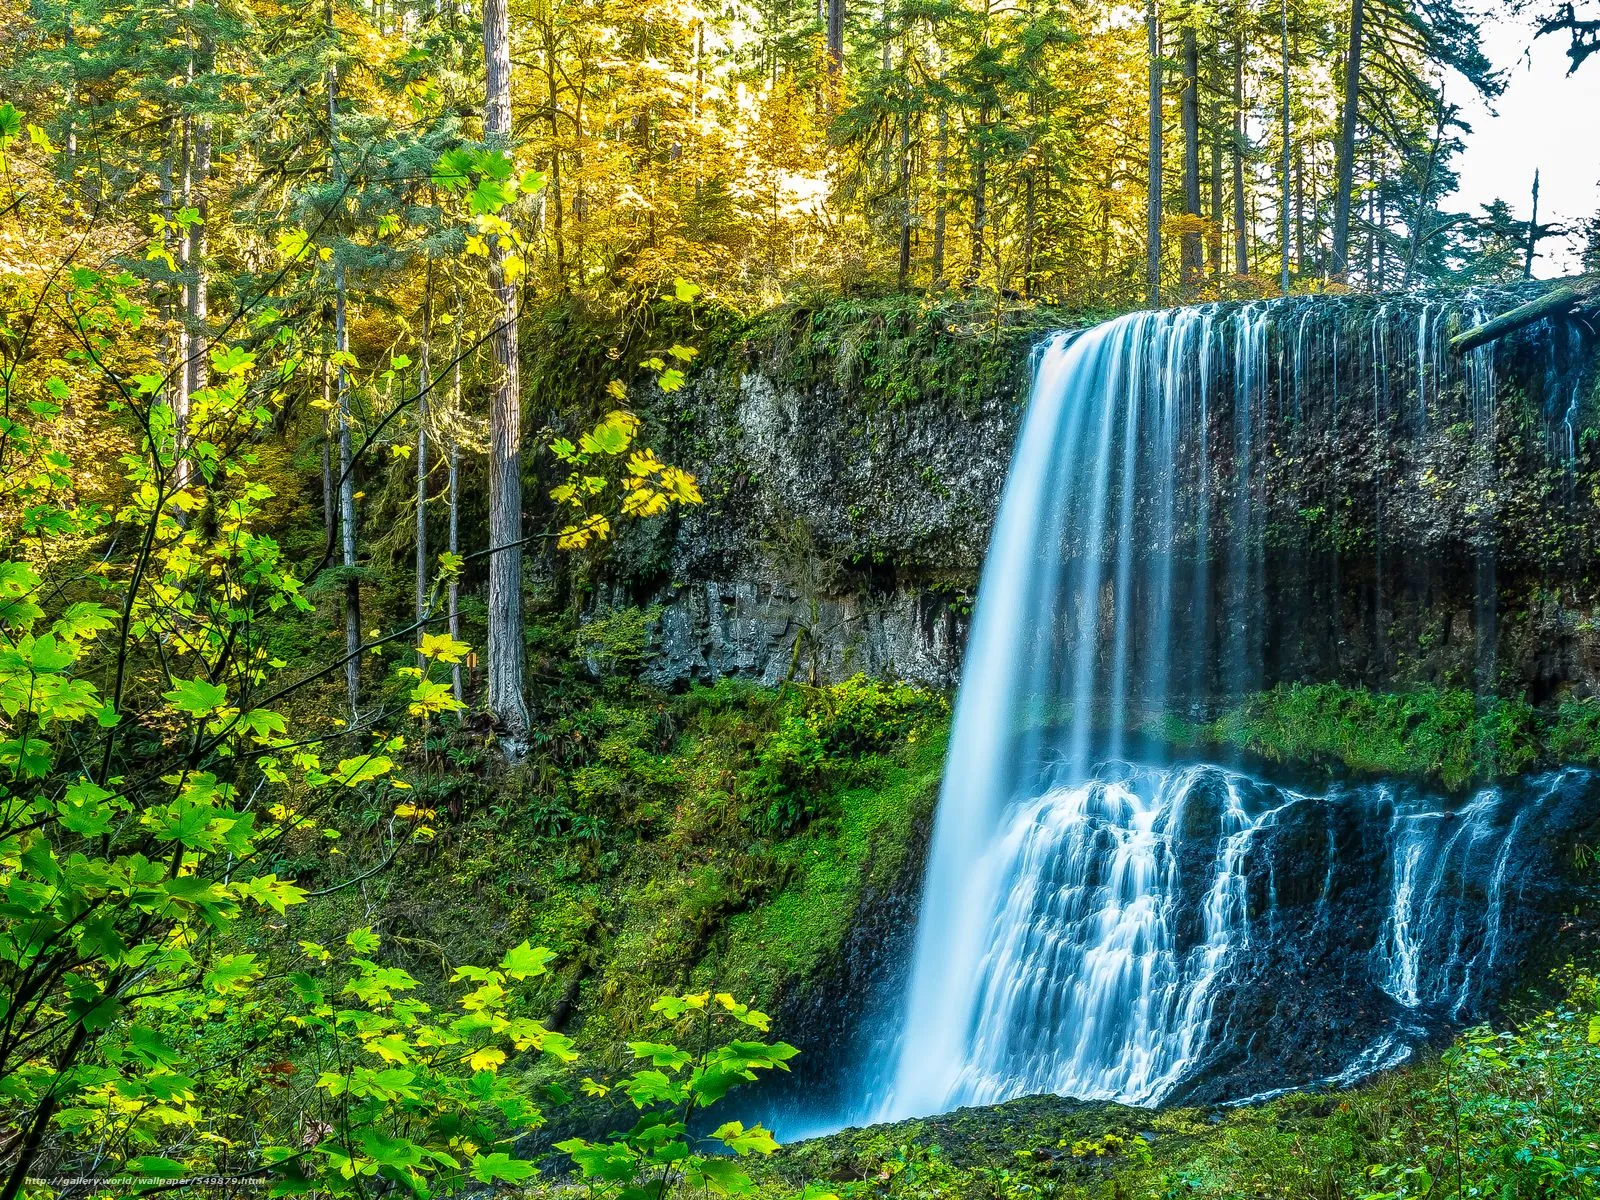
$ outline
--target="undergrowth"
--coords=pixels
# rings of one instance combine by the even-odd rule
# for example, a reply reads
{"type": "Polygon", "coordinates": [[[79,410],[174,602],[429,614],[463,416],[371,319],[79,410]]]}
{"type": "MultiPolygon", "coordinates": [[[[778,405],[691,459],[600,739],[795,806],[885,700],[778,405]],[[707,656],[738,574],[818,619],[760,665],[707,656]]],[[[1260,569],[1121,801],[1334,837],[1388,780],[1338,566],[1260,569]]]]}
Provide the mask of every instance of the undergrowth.
{"type": "MultiPolygon", "coordinates": [[[[315,940],[357,917],[386,931],[399,963],[428,981],[445,961],[469,961],[514,933],[553,950],[552,972],[536,1002],[544,1012],[560,1012],[581,1047],[607,1055],[651,1023],[650,1006],[661,994],[711,980],[780,1015],[785,1001],[824,965],[846,937],[864,889],[897,886],[936,796],[949,710],[943,696],[859,677],[831,687],[773,690],[730,679],[673,696],[620,677],[583,678],[546,689],[528,761],[507,770],[473,728],[438,731],[428,742],[436,770],[420,777],[415,801],[436,810],[434,842],[405,850],[394,866],[301,910],[278,936],[315,940]]],[[[632,625],[607,630],[538,632],[532,658],[550,670],[596,656],[628,659],[632,625]]],[[[374,822],[367,837],[349,839],[341,856],[287,863],[318,885],[362,875],[383,852],[383,828],[374,822]]]]}
{"type": "Polygon", "coordinates": [[[1388,693],[1326,683],[1282,685],[1253,697],[1208,725],[1168,720],[1160,731],[1170,740],[1186,746],[1227,746],[1282,764],[1337,765],[1359,773],[1405,776],[1436,781],[1450,790],[1513,776],[1542,766],[1600,763],[1600,701],[1570,698],[1551,708],[1537,709],[1522,697],[1479,698],[1467,690],[1422,686],[1388,693]]]}

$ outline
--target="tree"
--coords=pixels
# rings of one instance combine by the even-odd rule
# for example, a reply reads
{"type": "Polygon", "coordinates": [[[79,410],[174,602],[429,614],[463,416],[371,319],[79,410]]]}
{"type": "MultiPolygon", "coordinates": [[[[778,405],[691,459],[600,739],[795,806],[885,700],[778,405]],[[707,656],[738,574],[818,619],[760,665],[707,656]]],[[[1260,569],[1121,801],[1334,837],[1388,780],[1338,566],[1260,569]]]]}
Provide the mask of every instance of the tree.
{"type": "Polygon", "coordinates": [[[1147,168],[1147,261],[1146,265],[1148,301],[1151,306],[1159,306],[1161,290],[1161,228],[1163,201],[1162,184],[1162,136],[1163,132],[1161,34],[1157,0],[1147,0],[1145,18],[1148,53],[1148,94],[1149,122],[1147,168]]]}
{"type": "Polygon", "coordinates": [[[1337,153],[1335,202],[1331,262],[1331,274],[1338,281],[1344,281],[1348,271],[1350,227],[1353,196],[1357,128],[1359,117],[1363,43],[1365,32],[1365,0],[1351,0],[1348,49],[1343,66],[1343,99],[1341,107],[1337,153]]]}
{"type": "Polygon", "coordinates": [[[1536,31],[1535,37],[1566,33],[1569,38],[1568,55],[1570,62],[1568,74],[1576,72],[1591,55],[1600,51],[1600,15],[1580,15],[1575,0],[1566,0],[1545,12],[1536,31]]]}
{"type": "MultiPolygon", "coordinates": [[[[521,467],[521,399],[518,348],[518,295],[516,281],[523,269],[520,258],[510,251],[510,227],[497,217],[500,225],[488,231],[490,285],[498,305],[493,343],[498,376],[491,402],[489,426],[489,479],[490,483],[488,597],[488,706],[507,735],[508,748],[515,754],[529,731],[530,719],[524,695],[524,655],[522,607],[523,521],[521,467]]],[[[512,127],[510,27],[507,0],[483,0],[483,40],[485,71],[484,135],[495,149],[508,150],[512,127]]]]}
{"type": "Polygon", "coordinates": [[[1182,63],[1183,93],[1182,102],[1184,211],[1190,222],[1181,238],[1181,279],[1186,288],[1198,285],[1203,269],[1203,254],[1201,224],[1200,149],[1200,81],[1198,39],[1192,15],[1182,28],[1182,63]]]}

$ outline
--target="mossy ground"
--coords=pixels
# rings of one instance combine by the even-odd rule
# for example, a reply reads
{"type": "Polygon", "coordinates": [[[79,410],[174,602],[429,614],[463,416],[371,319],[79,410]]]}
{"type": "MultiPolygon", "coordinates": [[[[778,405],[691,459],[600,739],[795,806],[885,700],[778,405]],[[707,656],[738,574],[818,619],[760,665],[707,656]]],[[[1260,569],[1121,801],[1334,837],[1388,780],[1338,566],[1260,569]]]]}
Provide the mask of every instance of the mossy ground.
{"type": "MultiPolygon", "coordinates": [[[[514,770],[502,767],[478,736],[451,733],[431,739],[433,770],[422,772],[414,799],[437,810],[435,840],[405,849],[396,864],[360,884],[294,911],[279,936],[323,941],[356,924],[380,927],[399,962],[423,979],[438,979],[447,964],[490,962],[524,938],[555,952],[554,974],[531,1000],[541,1015],[562,1009],[582,1049],[606,1059],[653,1021],[648,1008],[661,994],[711,983],[776,1012],[822,970],[847,936],[864,890],[897,879],[935,802],[947,724],[943,698],[859,681],[835,688],[770,691],[731,681],[673,696],[614,678],[550,695],[535,754],[514,770]],[[823,729],[791,822],[776,826],[770,814],[770,766],[795,729],[823,729]],[[831,733],[852,709],[838,697],[890,697],[911,696],[914,710],[874,727],[868,744],[842,749],[831,733]]],[[[357,875],[380,848],[353,843],[337,858],[310,841],[286,866],[309,884],[325,885],[357,875]]]]}
{"type": "Polygon", "coordinates": [[[1085,1200],[1234,1200],[1241,1197],[1390,1200],[1471,1196],[1517,1198],[1595,1196],[1600,1165],[1600,1053],[1591,1042],[1595,987],[1592,977],[1569,979],[1567,1000],[1554,1010],[1530,1013],[1515,1033],[1470,1032],[1449,1050],[1346,1091],[1298,1093],[1242,1107],[1146,1109],[1035,1096],[995,1107],[843,1133],[782,1149],[762,1170],[762,1193],[773,1197],[797,1193],[808,1181],[847,1200],[872,1197],[1085,1200]]]}
{"type": "Polygon", "coordinates": [[[1226,748],[1297,768],[1336,768],[1360,774],[1410,778],[1430,782],[1452,791],[1550,766],[1600,764],[1600,701],[1570,697],[1540,710],[1521,697],[1478,697],[1466,690],[1424,685],[1390,693],[1328,683],[1283,685],[1253,696],[1207,724],[1171,719],[1156,723],[1161,737],[1186,748],[1226,748]]]}
{"type": "MultiPolygon", "coordinates": [[[[935,804],[949,725],[943,698],[863,681],[828,689],[767,690],[734,681],[669,696],[620,677],[588,679],[579,663],[596,655],[626,666],[628,645],[590,645],[560,623],[531,637],[533,666],[555,682],[540,693],[540,737],[527,763],[506,770],[480,732],[434,732],[416,798],[439,810],[437,839],[406,850],[393,869],[291,912],[284,929],[257,936],[326,940],[357,924],[379,926],[393,957],[422,978],[439,979],[445,964],[487,961],[525,938],[556,951],[555,974],[528,1002],[536,1016],[561,1012],[581,1051],[579,1073],[604,1078],[627,1066],[626,1042],[658,1032],[650,1004],[663,993],[715,985],[776,1011],[829,971],[867,894],[901,877],[935,804]]],[[[839,1135],[785,1149],[758,1169],[760,1193],[774,1198],[820,1187],[841,1197],[984,1198],[1369,1197],[1586,1195],[1600,1137],[1600,1056],[1588,1042],[1589,997],[1510,1044],[1487,1043],[1499,1063],[1464,1044],[1449,1062],[1435,1058],[1342,1093],[1292,1096],[1238,1109],[1145,1111],[1045,1098],[839,1135]],[[1423,1187],[1467,1152],[1484,1188],[1423,1187]],[[1519,1155],[1561,1163],[1563,1186],[1546,1187],[1519,1155]],[[1468,1150],[1456,1149],[1458,1120],[1470,1133],[1468,1150]]],[[[1421,776],[1442,783],[1553,760],[1595,761],[1600,718],[1582,701],[1538,711],[1522,703],[1483,706],[1469,695],[1419,690],[1388,696],[1326,685],[1269,692],[1186,737],[1293,764],[1421,776]]],[[[287,872],[321,887],[360,874],[374,850],[355,835],[337,859],[316,842],[286,850],[287,872]]],[[[625,1111],[570,1115],[625,1125],[625,1111]]]]}

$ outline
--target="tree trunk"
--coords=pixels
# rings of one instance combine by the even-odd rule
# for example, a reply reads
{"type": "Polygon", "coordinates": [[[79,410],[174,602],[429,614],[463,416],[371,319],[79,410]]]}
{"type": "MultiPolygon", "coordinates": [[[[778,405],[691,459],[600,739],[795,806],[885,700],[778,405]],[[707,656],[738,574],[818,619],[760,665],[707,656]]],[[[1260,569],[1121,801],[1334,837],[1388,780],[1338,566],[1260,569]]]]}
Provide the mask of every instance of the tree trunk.
{"type": "Polygon", "coordinates": [[[1184,232],[1181,247],[1181,272],[1183,285],[1191,288],[1198,285],[1203,271],[1203,255],[1202,236],[1199,224],[1202,213],[1200,179],[1199,63],[1196,30],[1191,25],[1184,28],[1182,38],[1182,66],[1184,87],[1182,109],[1184,148],[1184,186],[1185,212],[1191,220],[1191,227],[1184,232]]]}
{"type": "Polygon", "coordinates": [[[1211,137],[1211,163],[1210,188],[1211,227],[1208,238],[1207,250],[1211,275],[1220,280],[1223,273],[1222,231],[1224,224],[1224,197],[1223,170],[1224,150],[1221,117],[1220,111],[1215,111],[1211,137]]]}
{"type": "MultiPolygon", "coordinates": [[[[462,415],[461,375],[459,337],[461,315],[458,309],[455,327],[457,331],[452,369],[452,403],[448,460],[448,550],[452,557],[459,555],[459,457],[458,430],[462,415]]],[[[460,637],[458,575],[452,574],[448,587],[448,628],[450,637],[457,641],[460,637]]],[[[461,662],[452,663],[452,691],[457,702],[464,702],[464,693],[461,662]]]]}
{"type": "Polygon", "coordinates": [[[1281,20],[1281,127],[1282,143],[1280,217],[1281,291],[1287,296],[1291,289],[1291,181],[1292,147],[1290,53],[1288,0],[1280,0],[1281,20]]]}
{"type": "Polygon", "coordinates": [[[335,545],[338,526],[338,502],[332,469],[332,437],[328,413],[332,406],[331,380],[326,359],[326,344],[324,344],[324,360],[322,366],[322,398],[323,402],[321,464],[325,545],[331,549],[335,545]]]}
{"type": "MultiPolygon", "coordinates": [[[[189,279],[192,243],[187,231],[179,228],[175,236],[180,277],[176,310],[178,328],[172,396],[176,444],[175,484],[179,489],[186,488],[190,477],[190,464],[184,450],[192,397],[190,360],[192,341],[190,327],[191,288],[189,279]]],[[[187,114],[182,119],[175,170],[178,176],[176,210],[190,208],[192,196],[192,119],[187,114]]],[[[179,520],[185,520],[180,509],[179,520]]]]}
{"type": "Polygon", "coordinates": [[[1249,273],[1249,226],[1245,185],[1244,159],[1246,146],[1246,133],[1244,121],[1244,64],[1246,49],[1242,28],[1236,38],[1234,62],[1232,172],[1233,190],[1234,272],[1241,277],[1249,273]]]}
{"type": "Polygon", "coordinates": [[[911,168],[910,145],[910,116],[909,107],[903,107],[900,116],[899,147],[899,179],[898,183],[900,214],[897,269],[899,290],[904,291],[908,282],[911,260],[911,168]]]}
{"type": "Polygon", "coordinates": [[[415,602],[416,619],[420,622],[426,616],[428,593],[427,583],[428,577],[427,494],[429,445],[427,428],[429,417],[431,377],[431,335],[433,264],[430,258],[426,268],[424,297],[418,353],[418,396],[416,410],[417,430],[416,439],[415,602]]]}
{"type": "MultiPolygon", "coordinates": [[[[181,273],[181,266],[187,259],[187,240],[180,234],[175,241],[172,230],[179,202],[178,181],[183,172],[183,144],[179,136],[179,121],[169,116],[166,120],[166,147],[158,167],[158,201],[163,219],[162,246],[170,255],[175,250],[174,260],[180,269],[162,290],[161,311],[163,329],[162,338],[167,396],[172,412],[180,451],[189,408],[188,371],[186,358],[187,284],[181,273]]],[[[174,486],[181,487],[187,483],[188,465],[180,453],[175,470],[174,486]]]]}
{"type": "Polygon", "coordinates": [[[1356,132],[1359,113],[1359,91],[1362,61],[1364,29],[1364,0],[1352,0],[1349,51],[1345,68],[1345,83],[1337,151],[1335,207],[1330,271],[1337,282],[1344,282],[1348,273],[1350,222],[1353,190],[1356,132]]]}
{"type": "Polygon", "coordinates": [[[827,0],[826,13],[826,47],[829,63],[829,70],[837,76],[842,73],[846,11],[846,0],[827,0]]]}
{"type": "MultiPolygon", "coordinates": [[[[209,305],[206,274],[209,211],[208,194],[213,148],[213,122],[210,114],[203,114],[197,122],[192,169],[190,175],[190,205],[195,208],[200,219],[189,228],[189,257],[191,276],[188,286],[188,321],[190,332],[188,363],[190,397],[207,387],[209,382],[209,305]]],[[[202,33],[199,70],[207,76],[214,71],[215,53],[214,40],[209,23],[202,33]]]]}
{"type": "Polygon", "coordinates": [[[1412,221],[1401,285],[1402,290],[1409,289],[1412,283],[1422,247],[1431,235],[1426,229],[1428,221],[1434,184],[1448,118],[1448,110],[1441,106],[1434,136],[1430,145],[1429,155],[1418,198],[1416,212],[1412,221]]]}
{"type": "Polygon", "coordinates": [[[547,83],[549,136],[551,141],[549,190],[547,201],[552,219],[555,281],[558,292],[565,294],[567,286],[566,275],[561,159],[559,145],[559,96],[557,84],[556,35],[553,15],[543,25],[544,43],[544,66],[547,83]]]}
{"type": "Polygon", "coordinates": [[[948,167],[949,121],[947,110],[941,105],[937,120],[937,135],[935,155],[935,200],[931,272],[931,288],[936,292],[944,287],[947,212],[946,197],[946,186],[948,167]]]}
{"type": "Polygon", "coordinates": [[[1453,353],[1461,355],[1517,330],[1545,319],[1566,314],[1581,306],[1591,306],[1600,300],[1600,274],[1569,279],[1538,298],[1515,308],[1483,324],[1467,330],[1451,339],[1450,348],[1453,353]]]}
{"type": "Polygon", "coordinates": [[[1162,91],[1160,26],[1157,0],[1147,0],[1146,13],[1148,64],[1148,91],[1147,236],[1147,284],[1148,302],[1153,307],[1160,305],[1161,267],[1162,164],[1162,91]]]}
{"type": "Polygon", "coordinates": [[[986,218],[987,180],[987,153],[986,136],[990,114],[990,104],[986,98],[980,109],[980,119],[974,143],[973,184],[973,211],[970,244],[970,261],[966,279],[969,286],[980,283],[984,257],[984,241],[986,218]]]}
{"type": "Polygon", "coordinates": [[[361,624],[359,582],[355,575],[357,564],[357,540],[352,433],[352,414],[344,355],[348,352],[345,275],[342,263],[335,268],[335,350],[340,357],[336,370],[335,388],[338,419],[340,480],[341,562],[348,575],[345,585],[346,653],[345,674],[352,725],[358,720],[359,708],[361,624]]]}
{"type": "Polygon", "coordinates": [[[1540,235],[1538,220],[1538,207],[1540,184],[1539,172],[1536,167],[1532,188],[1532,209],[1529,223],[1523,275],[1523,279],[1531,279],[1534,260],[1536,256],[1536,248],[1540,235]]]}
{"type": "MultiPolygon", "coordinates": [[[[348,352],[345,272],[343,264],[335,258],[334,285],[335,289],[334,340],[336,357],[335,394],[339,441],[341,544],[341,564],[345,570],[346,684],[352,726],[359,720],[360,662],[360,588],[355,572],[357,566],[355,488],[353,464],[352,419],[345,356],[348,352]]],[[[344,181],[338,146],[338,79],[336,67],[330,66],[327,74],[329,143],[333,182],[337,185],[344,181]]],[[[325,8],[326,31],[332,37],[331,0],[325,8]]]]}
{"type": "MultiPolygon", "coordinates": [[[[1041,126],[1039,120],[1039,93],[1030,81],[1027,93],[1028,131],[1028,147],[1025,155],[1023,176],[1024,188],[1024,205],[1021,250],[1021,291],[1024,297],[1033,299],[1038,217],[1038,169],[1042,156],[1042,148],[1038,143],[1041,126]]],[[[1030,5],[1029,20],[1033,19],[1030,5]]]]}
{"type": "MultiPolygon", "coordinates": [[[[505,278],[506,252],[498,237],[489,237],[489,269],[497,326],[492,340],[498,375],[491,403],[489,426],[489,554],[487,620],[488,706],[507,735],[509,753],[519,755],[531,721],[522,693],[525,657],[521,591],[523,523],[520,466],[520,377],[518,355],[518,299],[516,287],[505,278]]],[[[483,36],[485,67],[485,140],[508,149],[511,127],[509,20],[507,0],[483,0],[483,36]]]]}
{"type": "Polygon", "coordinates": [[[1295,150],[1295,261],[1297,270],[1304,274],[1306,259],[1305,232],[1305,173],[1303,148],[1298,146],[1295,150]]]}

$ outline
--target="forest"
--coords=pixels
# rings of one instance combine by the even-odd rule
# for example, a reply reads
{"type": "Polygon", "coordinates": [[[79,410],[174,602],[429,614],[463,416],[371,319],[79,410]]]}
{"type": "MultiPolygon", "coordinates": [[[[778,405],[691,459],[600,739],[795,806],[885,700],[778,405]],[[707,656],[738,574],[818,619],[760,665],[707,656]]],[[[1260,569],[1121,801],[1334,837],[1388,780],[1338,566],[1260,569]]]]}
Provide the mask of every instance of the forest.
{"type": "MultiPolygon", "coordinates": [[[[1473,208],[1457,192],[1474,125],[1509,85],[1485,31],[1514,19],[1576,79],[1600,71],[1600,8],[1587,0],[816,0],[7,0],[0,46],[0,1198],[556,1196],[836,1200],[1595,1197],[1600,1181],[1600,176],[1585,212],[1541,210],[1538,175],[1473,208]]],[[[1545,113],[1574,146],[1592,141],[1593,112],[1545,113]]]]}

